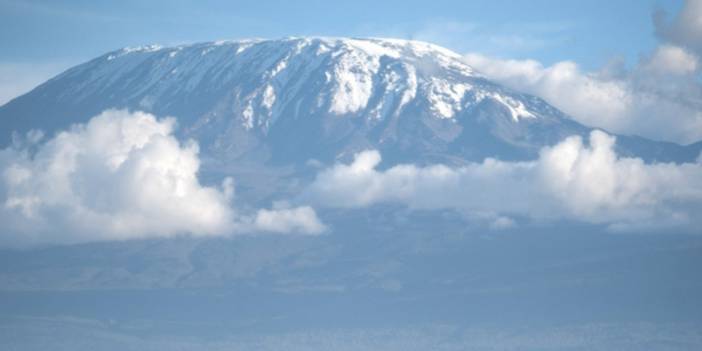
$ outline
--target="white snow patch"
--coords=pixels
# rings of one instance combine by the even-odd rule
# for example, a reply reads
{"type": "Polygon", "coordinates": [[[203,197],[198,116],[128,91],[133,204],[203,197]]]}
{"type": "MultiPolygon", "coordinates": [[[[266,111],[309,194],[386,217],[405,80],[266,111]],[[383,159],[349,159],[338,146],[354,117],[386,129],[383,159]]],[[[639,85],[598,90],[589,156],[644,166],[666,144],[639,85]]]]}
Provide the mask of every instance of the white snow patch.
{"type": "Polygon", "coordinates": [[[345,51],[340,54],[334,67],[333,73],[326,78],[333,84],[330,112],[339,115],[356,112],[366,107],[373,91],[373,75],[377,73],[379,66],[378,57],[371,56],[359,51],[345,51]]]}
{"type": "Polygon", "coordinates": [[[387,45],[383,45],[383,43],[378,41],[361,40],[353,39],[347,39],[342,42],[355,49],[359,49],[369,56],[381,57],[382,56],[388,56],[393,58],[397,58],[401,57],[401,53],[397,50],[387,45]]]}
{"type": "Polygon", "coordinates": [[[270,75],[271,78],[276,76],[287,67],[287,60],[288,58],[282,60],[271,70],[270,75]]]}
{"type": "Polygon", "coordinates": [[[505,106],[509,111],[513,120],[516,122],[521,118],[536,118],[531,112],[527,110],[523,103],[510,97],[504,96],[497,94],[492,94],[491,98],[499,102],[505,106]]]}
{"type": "Polygon", "coordinates": [[[254,125],[253,116],[254,112],[250,102],[249,103],[242,113],[244,127],[248,130],[252,129],[254,125]]]}
{"type": "Polygon", "coordinates": [[[418,85],[415,67],[407,65],[403,65],[406,70],[407,74],[407,89],[404,90],[398,109],[398,111],[402,109],[405,105],[411,101],[416,97],[418,85]]]}
{"type": "Polygon", "coordinates": [[[454,117],[455,113],[461,110],[461,103],[466,92],[472,89],[472,85],[461,83],[452,83],[445,80],[434,78],[432,76],[428,89],[428,98],[431,103],[431,108],[440,115],[441,118],[450,118],[454,117]]]}
{"type": "Polygon", "coordinates": [[[270,110],[275,102],[276,98],[275,92],[274,88],[270,85],[267,85],[264,91],[263,97],[262,106],[270,110]]]}

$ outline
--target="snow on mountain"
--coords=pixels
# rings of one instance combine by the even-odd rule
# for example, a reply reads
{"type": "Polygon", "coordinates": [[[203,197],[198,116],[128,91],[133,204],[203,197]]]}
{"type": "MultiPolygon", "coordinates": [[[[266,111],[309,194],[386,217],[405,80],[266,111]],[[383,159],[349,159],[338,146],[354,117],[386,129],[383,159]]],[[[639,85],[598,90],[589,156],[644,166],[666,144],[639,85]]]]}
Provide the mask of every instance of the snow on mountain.
{"type": "MultiPolygon", "coordinates": [[[[332,160],[366,148],[381,149],[388,159],[414,159],[437,158],[444,161],[476,160],[490,155],[508,159],[532,157],[542,146],[552,144],[571,134],[586,135],[590,129],[571,120],[541,99],[509,90],[489,81],[463,62],[459,54],[429,43],[391,39],[290,38],[278,40],[254,40],[222,41],[170,47],[148,46],[117,50],[71,69],[0,108],[1,144],[8,145],[12,131],[26,132],[34,128],[52,132],[88,118],[107,108],[124,108],[174,116],[178,119],[181,136],[197,139],[205,153],[221,160],[248,159],[256,162],[297,163],[311,159],[332,160]]],[[[628,139],[620,143],[632,153],[649,158],[693,158],[696,153],[675,145],[628,139]]]]}
{"type": "Polygon", "coordinates": [[[382,118],[389,112],[400,112],[406,103],[414,99],[419,88],[432,101],[442,117],[451,117],[458,109],[465,92],[471,87],[460,83],[461,78],[473,76],[472,69],[460,61],[460,56],[447,50],[427,43],[395,40],[316,39],[303,38],[272,41],[225,41],[168,48],[149,46],[123,49],[106,55],[86,65],[80,66],[59,77],[63,80],[81,78],[77,84],[72,84],[58,96],[63,99],[70,99],[77,102],[88,99],[95,94],[94,87],[119,90],[129,99],[140,97],[138,106],[150,110],[155,101],[163,101],[177,94],[191,94],[203,88],[216,92],[239,87],[242,105],[238,112],[244,125],[250,128],[257,126],[267,128],[278,118],[282,109],[302,94],[307,79],[319,80],[320,93],[315,98],[316,106],[336,115],[354,113],[364,110],[372,110],[377,118],[382,118]],[[425,61],[446,75],[446,79],[428,79],[416,70],[425,61]],[[383,91],[386,98],[370,101],[376,91],[383,91]],[[149,74],[134,76],[137,72],[149,74]]]}

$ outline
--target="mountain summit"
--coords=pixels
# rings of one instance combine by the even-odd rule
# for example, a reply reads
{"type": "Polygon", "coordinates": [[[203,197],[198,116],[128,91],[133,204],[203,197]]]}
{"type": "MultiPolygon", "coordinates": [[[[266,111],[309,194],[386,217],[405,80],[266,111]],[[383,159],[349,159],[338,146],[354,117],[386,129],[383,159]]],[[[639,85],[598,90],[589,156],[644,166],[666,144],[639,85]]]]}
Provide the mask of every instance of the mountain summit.
{"type": "MultiPolygon", "coordinates": [[[[300,163],[312,159],[330,161],[367,148],[380,149],[388,160],[460,162],[492,156],[507,159],[532,158],[541,147],[552,144],[569,135],[586,135],[591,129],[575,122],[539,98],[510,90],[488,80],[462,61],[461,55],[430,43],[392,39],[290,38],[277,40],[222,41],[170,47],[148,46],[117,50],[70,69],[0,108],[1,144],[8,145],[12,131],[26,132],[32,129],[43,129],[52,132],[86,120],[103,110],[111,108],[148,111],[159,116],[177,117],[180,136],[196,139],[207,156],[223,161],[251,161],[277,164],[300,163]]],[[[673,160],[693,160],[699,149],[622,136],[619,141],[623,152],[648,159],[673,160]]]]}

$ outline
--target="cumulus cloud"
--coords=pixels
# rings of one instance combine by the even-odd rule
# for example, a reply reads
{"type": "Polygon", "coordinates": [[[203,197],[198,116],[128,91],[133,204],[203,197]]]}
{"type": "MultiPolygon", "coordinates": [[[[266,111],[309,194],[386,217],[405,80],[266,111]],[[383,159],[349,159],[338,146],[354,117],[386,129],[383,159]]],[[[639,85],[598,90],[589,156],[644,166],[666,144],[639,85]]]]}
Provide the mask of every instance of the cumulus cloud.
{"type": "Polygon", "coordinates": [[[641,159],[620,157],[614,152],[615,138],[601,131],[593,131],[587,144],[578,136],[569,137],[556,145],[542,149],[538,160],[523,162],[505,162],[492,159],[456,168],[439,165],[420,167],[409,164],[396,165],[385,170],[378,170],[382,155],[372,150],[359,153],[351,164],[338,164],[319,173],[306,195],[318,204],[335,207],[363,207],[381,203],[399,203],[415,209],[454,209],[470,213],[493,214],[490,226],[495,229],[508,228],[516,224],[509,216],[520,216],[538,220],[569,219],[609,225],[613,229],[630,229],[635,227],[676,226],[682,228],[692,228],[697,221],[695,214],[702,210],[702,164],[646,164],[641,159]]]}
{"type": "Polygon", "coordinates": [[[465,56],[466,62],[488,77],[515,89],[540,96],[581,123],[619,133],[639,135],[654,139],[685,143],[702,140],[702,88],[700,76],[701,34],[699,22],[702,17],[702,6],[700,1],[687,1],[681,13],[671,22],[666,21],[663,14],[659,14],[656,21],[661,44],[651,53],[643,56],[635,67],[629,69],[621,65],[614,64],[595,72],[585,72],[573,61],[563,61],[547,66],[533,60],[511,60],[499,59],[473,53],[465,56]]]}
{"type": "Polygon", "coordinates": [[[73,242],[167,236],[183,234],[200,235],[223,235],[244,230],[257,231],[319,233],[323,227],[310,207],[261,210],[252,221],[235,212],[231,204],[234,194],[233,180],[227,177],[219,187],[204,186],[198,181],[197,174],[200,166],[197,143],[190,141],[182,144],[172,135],[176,121],[171,118],[158,119],[147,113],[109,110],[93,118],[86,125],[77,125],[45,142],[41,142],[42,134],[35,131],[22,140],[16,139],[13,146],[0,151],[0,191],[2,228],[5,241],[18,242],[73,242]]]}
{"type": "Polygon", "coordinates": [[[273,209],[260,209],[253,220],[253,227],[258,230],[279,233],[286,233],[292,231],[314,234],[318,234],[325,231],[326,227],[317,217],[316,213],[312,207],[307,206],[303,206],[292,208],[285,204],[276,204],[273,209]]]}
{"type": "Polygon", "coordinates": [[[643,70],[656,74],[661,74],[684,75],[691,74],[698,70],[698,58],[693,54],[680,47],[669,45],[660,45],[648,59],[643,62],[643,70]]]}
{"type": "Polygon", "coordinates": [[[576,63],[569,61],[559,62],[547,67],[534,60],[506,60],[492,58],[477,54],[466,54],[466,62],[490,78],[516,89],[539,96],[585,125],[603,128],[613,132],[639,135],[653,139],[677,142],[685,144],[702,140],[702,101],[698,100],[702,93],[702,87],[696,77],[699,70],[698,58],[678,47],[663,46],[659,48],[650,58],[645,58],[634,71],[613,75],[604,70],[600,72],[583,72],[576,63]]]}

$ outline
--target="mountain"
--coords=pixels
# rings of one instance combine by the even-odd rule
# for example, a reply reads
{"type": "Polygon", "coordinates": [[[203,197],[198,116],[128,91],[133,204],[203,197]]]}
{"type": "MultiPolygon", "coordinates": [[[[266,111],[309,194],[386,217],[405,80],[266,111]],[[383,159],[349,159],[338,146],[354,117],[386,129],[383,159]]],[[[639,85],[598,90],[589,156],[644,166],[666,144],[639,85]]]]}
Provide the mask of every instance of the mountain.
{"type": "MultiPolygon", "coordinates": [[[[458,53],[424,42],[388,39],[293,38],[277,40],[223,41],[171,47],[148,46],[114,51],[72,68],[0,108],[0,145],[8,145],[13,131],[25,132],[31,129],[41,129],[51,132],[88,119],[109,107],[148,111],[159,116],[174,116],[178,119],[180,136],[198,140],[204,154],[217,160],[275,164],[300,164],[312,159],[328,162],[366,148],[381,149],[386,160],[460,163],[466,160],[481,160],[487,156],[508,159],[533,158],[541,147],[553,144],[571,134],[585,135],[592,129],[574,121],[539,98],[510,90],[490,81],[464,63],[458,53]]],[[[622,153],[660,161],[693,161],[702,147],[695,145],[687,147],[620,135],[619,144],[622,153]]]]}
{"type": "MultiPolygon", "coordinates": [[[[330,230],[322,235],[240,234],[221,237],[184,236],[21,248],[0,248],[0,341],[8,349],[35,350],[173,350],[702,350],[702,288],[697,267],[702,266],[702,238],[674,227],[653,228],[647,235],[624,235],[610,231],[606,223],[531,219],[515,216],[516,225],[503,225],[484,211],[418,208],[391,202],[355,209],[318,207],[316,211],[330,230]]],[[[203,167],[196,177],[206,184],[220,183],[223,174],[235,178],[237,211],[269,205],[272,200],[293,199],[317,170],[312,159],[328,164],[367,147],[381,149],[383,160],[458,164],[490,157],[521,160],[535,158],[540,148],[573,134],[586,136],[593,129],[576,122],[541,99],[502,87],[467,66],[455,52],[422,42],[380,39],[295,38],[291,39],[213,42],[166,48],[152,46],[117,50],[75,67],[0,107],[0,149],[12,143],[12,133],[41,128],[51,134],[113,107],[177,117],[179,137],[198,141],[203,167]]],[[[693,161],[702,149],[702,142],[686,146],[619,134],[616,151],[654,161],[693,161]]],[[[675,199],[696,201],[674,186],[687,173],[676,173],[642,196],[644,203],[670,187],[675,199]]],[[[99,193],[114,183],[109,179],[75,193],[99,193]]],[[[6,235],[4,217],[0,217],[0,240],[6,235]]],[[[530,195],[529,184],[510,177],[530,195]]],[[[100,178],[104,173],[88,168],[90,176],[100,178]]],[[[507,203],[513,197],[499,197],[495,201],[507,203]]],[[[65,177],[81,185],[82,177],[65,177]]],[[[538,207],[538,195],[527,205],[538,207]]],[[[49,213],[62,220],[64,211],[49,213]]],[[[648,184],[632,177],[633,185],[648,184]]],[[[505,183],[505,193],[517,188],[505,183]]],[[[489,190],[475,201],[485,201],[489,190]]]]}

